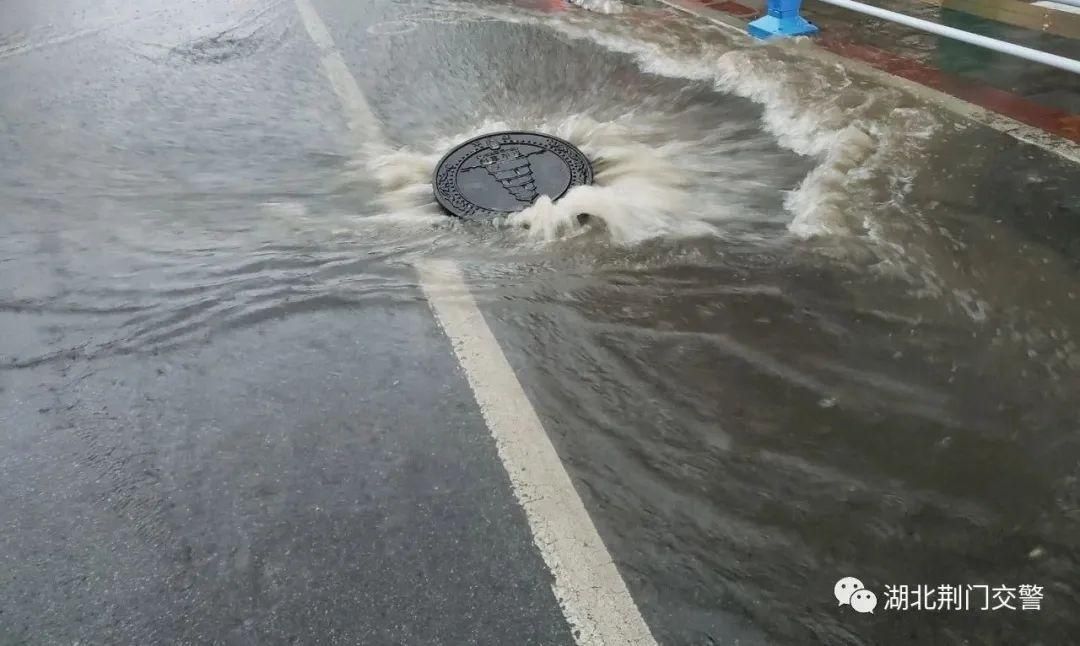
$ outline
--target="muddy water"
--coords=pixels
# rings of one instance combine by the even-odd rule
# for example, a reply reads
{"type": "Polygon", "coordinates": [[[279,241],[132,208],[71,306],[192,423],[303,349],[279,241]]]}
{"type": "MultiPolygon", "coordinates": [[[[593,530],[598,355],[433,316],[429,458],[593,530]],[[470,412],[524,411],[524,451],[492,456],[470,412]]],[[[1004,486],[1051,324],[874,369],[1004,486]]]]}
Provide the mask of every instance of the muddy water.
{"type": "MultiPolygon", "coordinates": [[[[861,643],[1004,643],[1036,634],[1063,639],[1074,627],[1078,495],[1078,322],[1076,167],[954,118],[905,95],[786,51],[758,48],[647,8],[628,8],[616,20],[587,14],[509,15],[488,7],[483,23],[470,27],[467,63],[444,71],[446,85],[491,84],[467,110],[469,125],[441,120],[428,134],[439,143],[427,148],[409,140],[394,153],[416,161],[416,175],[394,188],[417,198],[409,207],[430,212],[425,176],[442,147],[475,132],[516,127],[552,131],[580,145],[598,164],[597,186],[523,212],[492,233],[475,233],[499,251],[445,251],[472,265],[476,282],[540,408],[609,534],[644,596],[658,603],[672,642],[861,643]],[[1047,600],[1040,612],[886,612],[885,585],[1005,585],[1042,584],[1047,600]],[[833,582],[855,572],[882,598],[876,617],[839,612],[831,596],[833,582]],[[579,211],[595,216],[589,227],[576,225],[579,211]]],[[[456,42],[454,30],[437,29],[433,48],[456,42]]]]}
{"type": "Polygon", "coordinates": [[[215,28],[170,31],[153,12],[127,13],[68,35],[20,31],[0,53],[16,91],[0,97],[0,178],[8,214],[0,223],[4,369],[31,367],[63,357],[89,362],[112,354],[166,352],[296,313],[412,303],[416,297],[412,263],[427,256],[458,259],[658,637],[674,643],[1013,643],[1024,638],[1064,644],[1075,633],[1080,534],[1080,417],[1074,396],[1080,384],[1077,167],[790,49],[761,47],[658,7],[606,4],[597,11],[552,11],[495,4],[387,3],[368,8],[320,7],[379,120],[380,140],[355,142],[290,2],[251,8],[186,9],[215,28]],[[434,164],[448,147],[475,134],[512,127],[550,132],[578,144],[596,163],[597,183],[498,223],[467,226],[438,213],[428,184],[434,164]],[[833,582],[857,575],[883,599],[886,584],[1044,586],[1042,611],[855,613],[835,607],[833,582]],[[66,73],[42,54],[63,46],[66,73]],[[37,80],[48,70],[58,83],[43,90],[37,80]]]}

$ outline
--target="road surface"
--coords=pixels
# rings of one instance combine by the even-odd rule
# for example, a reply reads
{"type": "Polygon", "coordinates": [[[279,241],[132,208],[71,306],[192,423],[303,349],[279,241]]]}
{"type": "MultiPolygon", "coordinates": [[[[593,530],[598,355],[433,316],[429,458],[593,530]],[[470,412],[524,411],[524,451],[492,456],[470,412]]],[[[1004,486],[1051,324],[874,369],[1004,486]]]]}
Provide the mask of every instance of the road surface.
{"type": "Polygon", "coordinates": [[[1080,411],[1074,399],[1080,382],[1080,168],[1073,162],[791,49],[762,47],[660,5],[459,2],[7,0],[0,36],[0,644],[605,644],[698,644],[1065,643],[1080,630],[1080,411]],[[498,226],[460,224],[439,214],[427,184],[435,161],[455,141],[505,127],[551,132],[575,143],[596,161],[597,186],[498,226]],[[1041,586],[1041,609],[928,611],[886,609],[886,585],[1041,586]],[[873,615],[837,605],[832,584],[855,575],[880,597],[873,615]]]}

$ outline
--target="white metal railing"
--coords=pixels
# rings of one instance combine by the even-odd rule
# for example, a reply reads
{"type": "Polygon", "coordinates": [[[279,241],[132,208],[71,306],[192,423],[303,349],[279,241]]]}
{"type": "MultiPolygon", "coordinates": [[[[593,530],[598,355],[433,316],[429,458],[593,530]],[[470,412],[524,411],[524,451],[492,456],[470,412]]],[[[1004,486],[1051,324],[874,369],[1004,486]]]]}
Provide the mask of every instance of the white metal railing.
{"type": "Polygon", "coordinates": [[[1059,4],[1071,5],[1071,6],[1080,8],[1080,0],[1050,0],[1051,2],[1059,4]]]}
{"type": "MultiPolygon", "coordinates": [[[[1080,61],[976,34],[903,14],[883,9],[852,0],[819,0],[822,2],[945,37],[1058,68],[1080,75],[1080,61]]],[[[1080,0],[1071,0],[1069,4],[1080,5],[1080,0]]],[[[1060,3],[1064,0],[1053,0],[1060,3]]]]}

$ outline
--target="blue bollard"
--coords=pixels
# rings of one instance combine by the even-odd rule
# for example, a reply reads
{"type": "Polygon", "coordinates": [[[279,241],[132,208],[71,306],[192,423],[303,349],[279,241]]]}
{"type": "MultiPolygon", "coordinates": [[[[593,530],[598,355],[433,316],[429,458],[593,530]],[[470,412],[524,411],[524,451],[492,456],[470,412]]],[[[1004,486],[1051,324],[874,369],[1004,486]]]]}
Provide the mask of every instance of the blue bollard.
{"type": "Polygon", "coordinates": [[[767,0],[767,14],[749,24],[748,29],[749,34],[758,39],[767,39],[781,37],[790,37],[815,33],[819,31],[817,27],[799,15],[801,0],[767,0]]]}

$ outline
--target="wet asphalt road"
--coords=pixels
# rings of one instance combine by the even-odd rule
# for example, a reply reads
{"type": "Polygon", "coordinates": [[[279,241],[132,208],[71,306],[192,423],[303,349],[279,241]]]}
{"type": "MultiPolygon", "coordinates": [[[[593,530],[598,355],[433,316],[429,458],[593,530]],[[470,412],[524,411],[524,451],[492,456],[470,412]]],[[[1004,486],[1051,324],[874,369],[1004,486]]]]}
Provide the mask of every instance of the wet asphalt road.
{"type": "MultiPolygon", "coordinates": [[[[261,217],[273,216],[281,195],[303,193],[334,156],[344,118],[291,3],[5,3],[2,87],[4,226],[2,370],[0,370],[0,644],[573,644],[550,578],[447,341],[415,288],[391,294],[368,282],[343,250],[321,280],[341,283],[335,292],[306,298],[310,258],[276,266],[268,247],[296,245],[285,233],[246,237],[231,216],[262,202],[261,217]],[[255,288],[254,302],[231,302],[215,317],[210,301],[197,296],[237,281],[255,288]],[[179,314],[155,314],[150,291],[185,300],[179,314]],[[183,314],[208,313],[214,340],[183,314]],[[210,268],[204,281],[166,257],[210,268]],[[144,322],[114,335],[114,326],[131,316],[144,322]]],[[[369,281],[409,284],[409,274],[369,281]]]]}
{"type": "Polygon", "coordinates": [[[151,357],[130,356],[96,360],[91,369],[63,359],[7,374],[4,381],[4,483],[2,643],[236,643],[425,643],[573,643],[550,590],[550,581],[466,385],[423,302],[390,311],[375,307],[348,317],[300,312],[279,323],[229,335],[214,344],[151,357]]]}
{"type": "MultiPolygon", "coordinates": [[[[702,173],[686,211],[720,210],[721,235],[668,237],[623,247],[585,236],[545,247],[495,231],[392,219],[349,136],[348,121],[291,2],[6,1],[0,13],[0,644],[296,643],[387,644],[572,644],[574,640],[468,385],[418,286],[413,263],[430,255],[457,258],[658,643],[1064,643],[1077,630],[1080,452],[1075,391],[1080,376],[1076,166],[979,126],[958,123],[901,95],[777,56],[809,81],[792,94],[753,83],[773,53],[753,49],[739,66],[751,74],[720,92],[655,53],[671,50],[709,63],[731,46],[651,6],[621,18],[567,14],[556,29],[464,13],[442,3],[313,1],[393,144],[431,154],[424,141],[465,135],[479,123],[565,124],[585,112],[655,147],[680,138],[679,158],[702,173]],[[834,579],[855,573],[880,592],[885,583],[1039,583],[1048,591],[1042,614],[855,616],[831,599],[834,579]],[[826,113],[823,133],[860,123],[865,156],[784,140],[761,124],[782,121],[788,99],[800,110],[826,113]],[[827,206],[829,235],[802,241],[790,237],[791,197],[807,178],[821,180],[802,193],[827,206]]],[[[546,20],[551,5],[508,13],[546,20]]],[[[624,132],[597,149],[615,159],[624,132]]]]}

